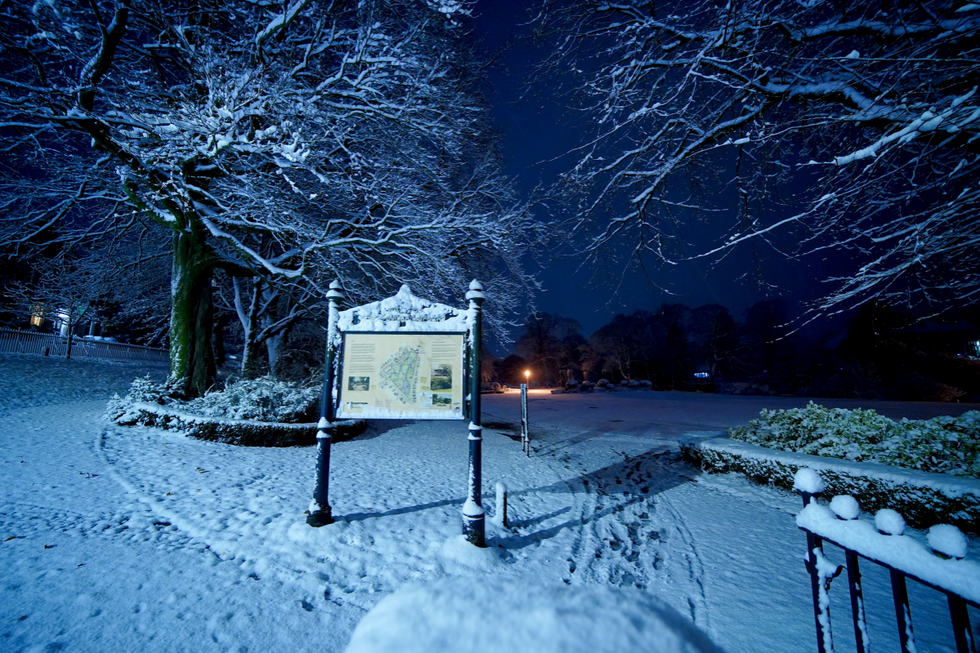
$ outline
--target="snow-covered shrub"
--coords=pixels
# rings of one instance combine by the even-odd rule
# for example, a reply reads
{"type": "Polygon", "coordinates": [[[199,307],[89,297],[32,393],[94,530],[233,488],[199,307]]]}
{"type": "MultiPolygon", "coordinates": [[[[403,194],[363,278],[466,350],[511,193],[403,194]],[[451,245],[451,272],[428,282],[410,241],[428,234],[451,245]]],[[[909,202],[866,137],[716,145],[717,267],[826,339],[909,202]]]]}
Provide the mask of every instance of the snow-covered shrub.
{"type": "Polygon", "coordinates": [[[104,415],[106,419],[120,424],[127,425],[139,423],[140,412],[134,406],[139,403],[166,404],[171,398],[171,387],[166,383],[157,383],[152,380],[149,374],[144,377],[135,379],[125,397],[120,397],[117,392],[108,402],[104,415]]]}
{"type": "Polygon", "coordinates": [[[252,420],[283,423],[294,423],[304,421],[315,421],[316,402],[320,394],[320,389],[275,380],[267,376],[252,380],[241,379],[229,384],[220,392],[210,392],[199,398],[183,403],[182,409],[198,415],[241,420],[252,420]]]}
{"type": "MultiPolygon", "coordinates": [[[[318,388],[276,381],[267,377],[254,380],[240,380],[228,383],[223,391],[212,392],[199,399],[187,401],[175,396],[172,387],[164,384],[154,384],[148,378],[135,380],[126,398],[115,396],[106,407],[105,418],[121,425],[139,425],[179,431],[196,438],[246,446],[290,446],[315,445],[318,388]]],[[[341,441],[352,438],[364,430],[366,423],[362,420],[335,421],[334,440],[341,441]]]]}
{"type": "Polygon", "coordinates": [[[980,478],[980,412],[972,411],[957,417],[944,416],[922,421],[905,419],[895,422],[871,410],[830,409],[810,402],[805,409],[763,410],[758,418],[743,426],[730,429],[729,435],[733,439],[773,449],[859,461],[869,461],[912,469],[980,478]]]}
{"type": "Polygon", "coordinates": [[[240,380],[228,383],[223,390],[208,393],[203,397],[187,401],[174,397],[167,385],[154,383],[148,377],[135,380],[125,398],[115,395],[106,408],[106,418],[121,424],[137,423],[126,416],[133,414],[133,404],[148,403],[164,405],[173,410],[188,413],[197,416],[282,423],[293,423],[316,420],[316,402],[320,393],[318,389],[279,381],[266,377],[253,380],[240,380]]]}

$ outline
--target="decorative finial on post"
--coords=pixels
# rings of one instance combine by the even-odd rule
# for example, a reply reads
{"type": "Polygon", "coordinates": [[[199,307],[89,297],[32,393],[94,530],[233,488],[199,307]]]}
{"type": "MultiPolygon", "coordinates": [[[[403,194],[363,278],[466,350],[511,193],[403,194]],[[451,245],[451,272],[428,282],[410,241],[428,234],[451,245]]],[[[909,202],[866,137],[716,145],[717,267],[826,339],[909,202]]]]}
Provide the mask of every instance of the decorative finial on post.
{"type": "Polygon", "coordinates": [[[482,504],[482,436],[481,413],[481,353],[482,331],[482,304],[485,299],[482,283],[474,279],[470,283],[466,298],[469,302],[470,318],[470,384],[469,463],[468,491],[462,512],[463,524],[462,529],[464,537],[473,544],[479,547],[485,547],[485,514],[482,504]]]}
{"type": "Polygon", "coordinates": [[[344,298],[342,286],[339,280],[334,280],[329,287],[327,298],[329,303],[324,372],[324,381],[321,395],[320,414],[317,435],[317,456],[315,481],[313,497],[308,510],[307,522],[310,526],[318,527],[333,523],[332,509],[329,503],[329,474],[330,452],[334,428],[333,423],[334,414],[333,393],[339,312],[339,304],[344,298]]]}

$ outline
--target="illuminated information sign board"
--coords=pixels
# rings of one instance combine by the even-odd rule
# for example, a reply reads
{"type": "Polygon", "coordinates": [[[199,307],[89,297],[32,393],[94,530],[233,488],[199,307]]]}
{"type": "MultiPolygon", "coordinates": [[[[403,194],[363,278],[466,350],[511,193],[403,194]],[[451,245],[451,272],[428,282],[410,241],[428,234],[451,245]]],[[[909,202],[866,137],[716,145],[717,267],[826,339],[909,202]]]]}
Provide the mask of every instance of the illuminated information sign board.
{"type": "Polygon", "coordinates": [[[439,332],[399,333],[369,333],[345,332],[343,342],[336,417],[350,419],[463,419],[464,375],[464,334],[439,332]]]}

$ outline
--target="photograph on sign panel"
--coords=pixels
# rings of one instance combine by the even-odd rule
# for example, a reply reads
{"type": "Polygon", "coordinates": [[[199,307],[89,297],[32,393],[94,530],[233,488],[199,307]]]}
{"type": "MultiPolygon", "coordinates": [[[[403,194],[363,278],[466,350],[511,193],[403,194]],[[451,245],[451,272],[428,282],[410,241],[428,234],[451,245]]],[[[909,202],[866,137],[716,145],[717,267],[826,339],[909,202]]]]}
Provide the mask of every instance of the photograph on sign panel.
{"type": "Polygon", "coordinates": [[[366,392],[370,390],[370,376],[350,376],[348,379],[348,385],[347,389],[350,391],[361,391],[366,392]]]}
{"type": "Polygon", "coordinates": [[[448,364],[439,364],[432,367],[431,386],[432,392],[452,390],[452,365],[448,364]]]}

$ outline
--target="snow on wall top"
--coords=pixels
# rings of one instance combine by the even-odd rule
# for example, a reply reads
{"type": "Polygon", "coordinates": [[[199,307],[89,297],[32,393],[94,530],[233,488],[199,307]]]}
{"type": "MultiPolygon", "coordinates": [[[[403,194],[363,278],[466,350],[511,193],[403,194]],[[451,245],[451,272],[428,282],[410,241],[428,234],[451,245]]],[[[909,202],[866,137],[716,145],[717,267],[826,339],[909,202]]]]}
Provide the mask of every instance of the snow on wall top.
{"type": "Polygon", "coordinates": [[[465,332],[469,330],[471,316],[469,309],[461,309],[438,303],[415,296],[408,285],[402,285],[397,294],[391,297],[339,312],[338,328],[339,332],[465,332]]]}
{"type": "Polygon", "coordinates": [[[893,483],[903,483],[928,488],[953,498],[968,496],[980,496],[980,480],[888,466],[878,463],[849,461],[771,449],[732,440],[726,437],[720,437],[707,440],[698,440],[698,446],[707,449],[732,453],[748,459],[776,461],[785,464],[809,468],[818,473],[823,470],[834,470],[893,483]]]}

